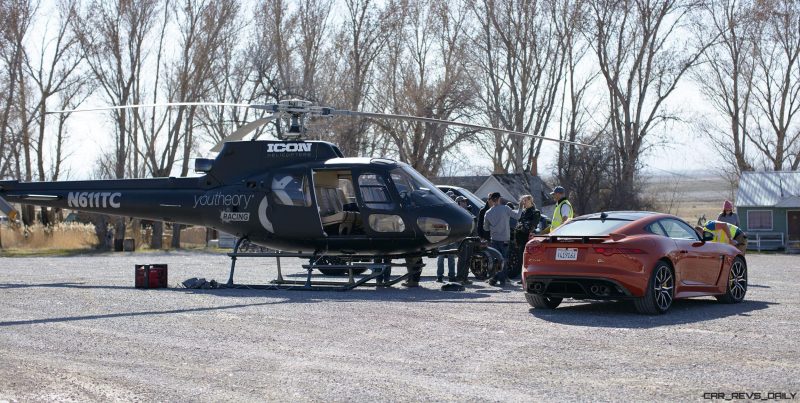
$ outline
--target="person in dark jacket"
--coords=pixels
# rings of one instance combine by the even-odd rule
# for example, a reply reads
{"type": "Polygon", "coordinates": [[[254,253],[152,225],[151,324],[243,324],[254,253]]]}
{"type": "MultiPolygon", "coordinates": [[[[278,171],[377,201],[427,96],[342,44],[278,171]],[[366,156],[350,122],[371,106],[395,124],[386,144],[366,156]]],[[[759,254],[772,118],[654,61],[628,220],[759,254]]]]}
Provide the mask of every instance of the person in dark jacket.
{"type": "Polygon", "coordinates": [[[479,211],[477,223],[477,233],[480,238],[485,240],[489,240],[490,236],[489,231],[484,229],[484,221],[486,212],[494,206],[493,202],[490,196],[487,200],[485,205],[479,211]]]}
{"type": "Polygon", "coordinates": [[[512,242],[510,255],[513,254],[509,259],[511,264],[509,271],[509,278],[515,279],[521,275],[523,254],[525,246],[529,239],[531,234],[535,234],[537,227],[541,220],[541,213],[536,207],[532,195],[525,195],[520,198],[520,208],[523,209],[517,224],[512,231],[512,242]]]}

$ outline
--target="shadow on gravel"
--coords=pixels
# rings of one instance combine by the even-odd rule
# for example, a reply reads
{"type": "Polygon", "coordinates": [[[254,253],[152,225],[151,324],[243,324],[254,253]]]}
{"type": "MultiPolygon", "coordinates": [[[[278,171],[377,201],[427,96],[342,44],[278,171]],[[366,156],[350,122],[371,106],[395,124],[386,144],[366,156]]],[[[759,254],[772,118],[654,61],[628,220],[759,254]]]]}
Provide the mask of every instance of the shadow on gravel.
{"type": "Polygon", "coordinates": [[[738,304],[726,304],[720,303],[713,299],[688,299],[677,300],[666,314],[654,316],[642,315],[636,312],[632,302],[625,301],[611,302],[594,302],[563,305],[554,310],[538,310],[531,307],[530,312],[532,316],[549,322],[575,326],[621,328],[649,328],[699,322],[735,316],[749,316],[753,312],[765,309],[778,303],[771,302],[748,300],[738,304]]]}
{"type": "MultiPolygon", "coordinates": [[[[466,291],[458,292],[450,292],[422,287],[418,288],[408,289],[398,286],[376,289],[372,287],[368,288],[346,291],[332,290],[302,290],[302,286],[286,287],[276,287],[267,286],[256,289],[241,288],[231,289],[195,289],[173,288],[168,291],[190,294],[212,295],[223,297],[246,298],[262,298],[267,297],[284,299],[284,303],[348,302],[369,301],[391,302],[466,303],[519,304],[519,301],[489,301],[484,299],[491,297],[491,292],[484,290],[467,287],[466,291]]],[[[493,292],[503,292],[499,290],[493,292]]]]}
{"type": "Polygon", "coordinates": [[[265,302],[246,304],[236,304],[210,307],[181,309],[152,311],[126,312],[63,317],[12,321],[6,321],[0,322],[0,327],[52,323],[68,322],[90,320],[96,320],[125,317],[132,317],[156,315],[163,315],[187,313],[216,311],[258,306],[272,305],[281,303],[284,301],[271,301],[265,302]]]}
{"type": "Polygon", "coordinates": [[[88,289],[127,289],[133,287],[127,286],[97,285],[88,285],[84,283],[66,282],[59,283],[48,283],[30,284],[8,283],[0,283],[0,289],[32,288],[65,288],[88,289]]]}
{"type": "MultiPolygon", "coordinates": [[[[283,304],[296,304],[330,302],[378,301],[382,302],[475,303],[508,303],[519,305],[520,301],[479,301],[491,296],[490,294],[477,292],[469,289],[463,292],[446,292],[435,289],[420,288],[416,289],[402,289],[358,290],[346,292],[314,291],[304,291],[300,292],[284,289],[200,289],[168,288],[155,290],[137,290],[135,292],[152,293],[174,292],[190,295],[209,295],[230,298],[270,298],[270,301],[225,305],[197,308],[110,313],[12,321],[0,321],[0,327],[93,320],[159,315],[166,315],[216,311],[283,304]]],[[[0,288],[49,287],[88,288],[117,288],[135,290],[131,287],[117,286],[112,287],[94,286],[83,286],[78,283],[54,283],[52,284],[3,284],[0,288]]],[[[330,309],[336,309],[334,304],[330,309]]]]}

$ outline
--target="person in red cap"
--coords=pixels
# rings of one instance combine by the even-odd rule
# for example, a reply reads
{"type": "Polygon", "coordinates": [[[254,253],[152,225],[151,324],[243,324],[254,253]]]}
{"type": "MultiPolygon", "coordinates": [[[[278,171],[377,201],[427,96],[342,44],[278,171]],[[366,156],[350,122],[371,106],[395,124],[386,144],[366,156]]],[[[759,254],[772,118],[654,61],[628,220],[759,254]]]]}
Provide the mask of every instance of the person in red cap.
{"type": "Polygon", "coordinates": [[[737,214],[733,212],[733,204],[727,200],[724,202],[722,214],[721,212],[716,221],[720,221],[737,226],[739,226],[739,219],[737,214]]]}

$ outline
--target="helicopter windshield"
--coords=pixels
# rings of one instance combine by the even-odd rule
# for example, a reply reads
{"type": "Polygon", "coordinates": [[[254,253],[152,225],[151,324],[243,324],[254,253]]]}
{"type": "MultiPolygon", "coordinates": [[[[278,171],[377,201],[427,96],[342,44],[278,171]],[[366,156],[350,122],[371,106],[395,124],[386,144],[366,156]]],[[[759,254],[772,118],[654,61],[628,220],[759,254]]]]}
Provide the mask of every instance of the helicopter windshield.
{"type": "Polygon", "coordinates": [[[403,164],[398,168],[393,169],[390,174],[392,180],[404,205],[415,207],[419,207],[439,205],[455,202],[445,194],[423,176],[407,165],[403,164]]]}

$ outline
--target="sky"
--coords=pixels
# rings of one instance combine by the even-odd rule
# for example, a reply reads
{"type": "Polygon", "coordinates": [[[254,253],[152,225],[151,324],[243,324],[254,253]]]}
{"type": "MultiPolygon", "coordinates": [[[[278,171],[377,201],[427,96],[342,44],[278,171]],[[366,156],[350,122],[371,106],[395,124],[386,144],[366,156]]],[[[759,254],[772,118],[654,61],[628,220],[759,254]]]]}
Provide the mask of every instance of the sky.
{"type": "MultiPolygon", "coordinates": [[[[642,157],[646,172],[655,175],[674,173],[679,174],[718,165],[721,161],[712,144],[693,130],[693,122],[702,116],[715,113],[702,98],[696,83],[687,74],[666,103],[666,107],[677,111],[683,121],[660,127],[653,134],[655,139],[663,140],[664,146],[652,149],[642,157]]],[[[67,128],[70,137],[66,146],[67,159],[65,164],[67,171],[67,179],[87,179],[91,178],[95,162],[102,151],[113,147],[115,128],[107,113],[99,112],[74,113],[68,120],[67,128]]],[[[558,144],[553,142],[545,142],[539,161],[539,172],[546,174],[552,171],[557,153],[558,144]]],[[[474,145],[466,145],[461,149],[471,162],[488,172],[492,165],[490,158],[474,145]]],[[[43,13],[31,32],[31,41],[36,42],[47,36],[47,13],[43,13]]],[[[103,100],[94,95],[79,107],[84,108],[106,106],[103,100]]],[[[200,144],[201,152],[195,157],[214,158],[209,151],[213,144],[200,144]]],[[[196,101],[220,102],[229,101],[220,99],[205,99],[196,101]]],[[[604,93],[599,92],[595,96],[605,97],[604,93]]],[[[595,85],[598,91],[603,91],[601,86],[595,85]]],[[[324,105],[337,108],[343,105],[324,105]]],[[[493,135],[487,132],[486,136],[493,135]]]]}
{"type": "MultiPolygon", "coordinates": [[[[722,162],[713,145],[701,135],[695,132],[692,122],[703,115],[714,112],[707,107],[698,94],[695,84],[687,78],[669,99],[667,107],[680,109],[679,114],[685,122],[679,122],[659,127],[653,136],[664,141],[664,145],[652,149],[642,157],[646,173],[651,175],[674,174],[684,174],[688,172],[709,169],[722,162]]],[[[113,134],[115,129],[107,114],[100,112],[74,113],[69,120],[70,139],[67,147],[70,154],[67,163],[70,174],[69,179],[90,179],[94,163],[103,150],[113,146],[113,134]]],[[[554,165],[559,145],[553,142],[544,142],[539,164],[539,172],[548,175],[554,165]]],[[[490,158],[473,145],[464,145],[463,150],[469,160],[489,171],[492,165],[490,158]]],[[[214,144],[207,142],[200,145],[201,152],[195,157],[213,158],[214,154],[209,151],[214,144]]],[[[82,107],[105,106],[101,101],[93,99],[86,102],[82,107]]],[[[224,100],[204,100],[208,101],[226,101],[224,100]]]]}

